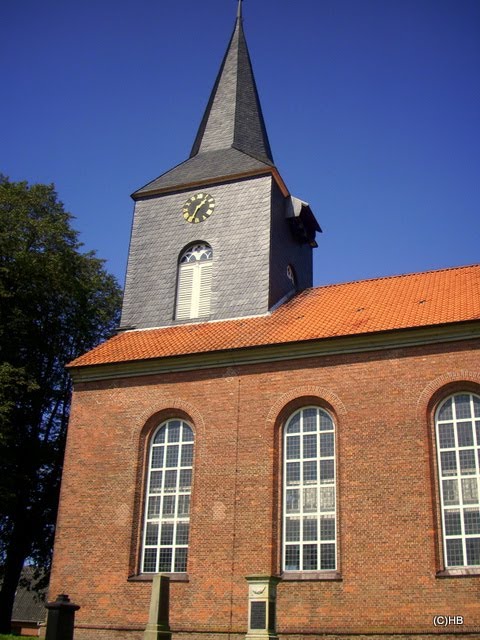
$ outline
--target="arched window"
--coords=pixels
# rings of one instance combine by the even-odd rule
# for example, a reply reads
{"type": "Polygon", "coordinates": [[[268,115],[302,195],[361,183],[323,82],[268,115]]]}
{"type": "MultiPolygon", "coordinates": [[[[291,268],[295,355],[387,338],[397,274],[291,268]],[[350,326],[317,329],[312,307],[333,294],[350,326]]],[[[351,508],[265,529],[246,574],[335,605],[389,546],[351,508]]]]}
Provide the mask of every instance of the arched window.
{"type": "Polygon", "coordinates": [[[479,488],[480,472],[479,468],[480,446],[480,397],[469,393],[457,393],[444,401],[439,407],[436,413],[436,430],[444,548],[446,567],[467,567],[480,565],[480,513],[479,488]]]}
{"type": "Polygon", "coordinates": [[[211,246],[205,243],[192,245],[181,255],[178,268],[177,298],[175,315],[176,319],[191,319],[210,315],[211,288],[212,274],[212,262],[213,254],[211,246]]]}
{"type": "Polygon", "coordinates": [[[146,497],[145,519],[143,539],[142,572],[146,573],[169,572],[185,572],[187,564],[191,486],[192,482],[193,454],[194,437],[191,427],[185,422],[175,418],[160,425],[153,436],[150,447],[146,497]]]}
{"type": "Polygon", "coordinates": [[[334,423],[329,413],[318,407],[306,407],[295,412],[287,421],[284,431],[283,548],[283,570],[288,571],[336,570],[336,517],[335,476],[335,442],[334,423]]]}

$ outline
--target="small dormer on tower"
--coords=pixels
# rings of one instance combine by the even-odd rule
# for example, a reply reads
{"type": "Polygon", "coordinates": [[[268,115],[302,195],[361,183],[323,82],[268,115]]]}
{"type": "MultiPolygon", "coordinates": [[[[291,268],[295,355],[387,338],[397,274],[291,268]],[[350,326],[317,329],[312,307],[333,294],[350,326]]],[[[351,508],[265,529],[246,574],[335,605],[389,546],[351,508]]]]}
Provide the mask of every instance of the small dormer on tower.
{"type": "Polygon", "coordinates": [[[274,164],[244,33],[240,0],[235,26],[188,159],[133,193],[135,207],[124,297],[121,328],[149,328],[194,321],[199,322],[264,314],[297,291],[312,286],[312,248],[316,246],[315,234],[320,228],[307,204],[291,196],[274,164]]]}

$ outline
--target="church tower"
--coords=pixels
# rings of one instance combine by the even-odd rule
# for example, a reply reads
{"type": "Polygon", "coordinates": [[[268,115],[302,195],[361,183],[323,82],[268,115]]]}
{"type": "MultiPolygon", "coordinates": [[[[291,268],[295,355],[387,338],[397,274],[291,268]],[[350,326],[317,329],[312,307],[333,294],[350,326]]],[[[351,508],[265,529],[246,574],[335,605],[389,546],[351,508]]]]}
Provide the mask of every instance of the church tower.
{"type": "Polygon", "coordinates": [[[315,234],[320,228],[308,204],[291,196],[274,164],[243,29],[240,0],[235,27],[188,159],[132,194],[135,206],[122,315],[121,329],[162,327],[176,324],[263,315],[298,291],[312,286],[312,248],[316,247],[315,234]]]}

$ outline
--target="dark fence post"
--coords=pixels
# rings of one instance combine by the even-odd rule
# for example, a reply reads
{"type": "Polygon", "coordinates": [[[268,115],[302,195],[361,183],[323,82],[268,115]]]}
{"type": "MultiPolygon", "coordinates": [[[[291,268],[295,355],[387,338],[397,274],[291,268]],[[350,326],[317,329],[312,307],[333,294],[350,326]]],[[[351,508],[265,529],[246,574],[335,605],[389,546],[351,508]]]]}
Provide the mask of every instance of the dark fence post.
{"type": "Polygon", "coordinates": [[[46,634],[46,640],[73,640],[74,628],[74,622],[75,612],[81,607],[70,601],[69,596],[65,594],[58,594],[56,601],[47,603],[46,606],[48,612],[46,634]]]}

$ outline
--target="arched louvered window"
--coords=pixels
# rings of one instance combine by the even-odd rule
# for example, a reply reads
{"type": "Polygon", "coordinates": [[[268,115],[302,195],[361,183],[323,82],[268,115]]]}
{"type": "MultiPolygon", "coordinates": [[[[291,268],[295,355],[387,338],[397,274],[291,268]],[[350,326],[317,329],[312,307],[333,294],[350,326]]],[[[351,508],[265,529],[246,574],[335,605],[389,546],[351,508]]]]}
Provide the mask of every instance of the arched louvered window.
{"type": "Polygon", "coordinates": [[[284,432],[283,501],[283,571],[319,571],[336,569],[336,517],[335,430],[334,423],[329,413],[318,407],[305,407],[295,412],[287,421],[284,432]]]}
{"type": "Polygon", "coordinates": [[[173,419],[160,425],[154,435],[150,446],[146,498],[145,518],[143,538],[142,573],[170,572],[186,572],[187,562],[189,527],[190,502],[192,479],[194,436],[191,427],[183,420],[173,419]]]}
{"type": "Polygon", "coordinates": [[[190,319],[210,316],[212,269],[212,259],[213,255],[212,248],[207,244],[196,244],[191,246],[180,256],[178,271],[177,297],[175,319],[190,319]]]}
{"type": "Polygon", "coordinates": [[[445,400],[439,407],[436,413],[436,428],[437,446],[445,563],[446,567],[463,567],[480,566],[480,471],[479,467],[480,457],[480,397],[470,393],[457,393],[445,400]]]}

